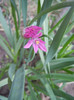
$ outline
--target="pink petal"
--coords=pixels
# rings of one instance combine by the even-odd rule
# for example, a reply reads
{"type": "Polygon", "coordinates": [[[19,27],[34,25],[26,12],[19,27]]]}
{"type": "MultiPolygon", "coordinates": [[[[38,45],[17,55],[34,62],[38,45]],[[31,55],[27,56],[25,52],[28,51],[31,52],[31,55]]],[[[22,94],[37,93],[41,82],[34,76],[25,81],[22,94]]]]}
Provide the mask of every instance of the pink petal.
{"type": "Polygon", "coordinates": [[[38,38],[40,42],[40,43],[45,44],[45,42],[39,38],[38,38]]]}
{"type": "Polygon", "coordinates": [[[36,54],[38,50],[38,44],[37,46],[34,42],[33,45],[33,47],[36,54]]]}
{"type": "Polygon", "coordinates": [[[36,35],[36,37],[39,37],[42,36],[42,33],[37,34],[40,30],[42,30],[42,28],[37,26],[29,26],[29,27],[24,28],[24,30],[23,30],[23,35],[25,38],[31,38],[34,37],[36,35]],[[37,34],[37,35],[36,34],[37,34]]]}
{"type": "Polygon", "coordinates": [[[47,50],[44,44],[40,42],[38,46],[42,51],[47,52],[47,50]]]}
{"type": "Polygon", "coordinates": [[[30,39],[24,47],[25,48],[31,48],[29,47],[33,44],[33,40],[31,38],[31,41],[30,39]]]}
{"type": "Polygon", "coordinates": [[[36,26],[31,26],[31,28],[32,28],[39,31],[42,30],[42,27],[36,26]]]}
{"type": "Polygon", "coordinates": [[[37,38],[42,36],[42,32],[41,32],[37,34],[32,37],[33,38],[37,38]]]}

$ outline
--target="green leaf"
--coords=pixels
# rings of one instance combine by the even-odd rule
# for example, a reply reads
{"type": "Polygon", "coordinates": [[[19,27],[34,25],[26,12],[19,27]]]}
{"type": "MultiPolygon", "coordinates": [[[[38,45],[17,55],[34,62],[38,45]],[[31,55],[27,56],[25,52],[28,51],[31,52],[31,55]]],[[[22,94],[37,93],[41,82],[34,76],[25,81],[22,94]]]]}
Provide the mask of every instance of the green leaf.
{"type": "Polygon", "coordinates": [[[66,7],[74,6],[74,1],[69,1],[71,2],[65,2],[54,5],[49,8],[48,8],[40,13],[41,14],[36,15],[33,19],[29,24],[28,26],[32,24],[34,21],[38,19],[45,14],[47,14],[49,12],[60,9],[66,7]]]}
{"type": "Polygon", "coordinates": [[[51,86],[49,81],[43,76],[36,71],[37,70],[31,69],[36,76],[36,78],[40,79],[40,80],[42,83],[48,94],[49,97],[50,95],[51,100],[56,100],[56,96],[55,96],[51,86]]]}
{"type": "Polygon", "coordinates": [[[27,79],[28,81],[28,85],[30,90],[31,96],[31,100],[38,100],[34,91],[32,88],[30,81],[27,79]]]}
{"type": "Polygon", "coordinates": [[[47,92],[51,99],[52,100],[56,100],[56,96],[55,96],[53,91],[50,85],[50,83],[46,80],[48,79],[42,78],[40,79],[46,89],[47,92]]]}
{"type": "Polygon", "coordinates": [[[19,20],[19,14],[16,3],[15,4],[15,0],[11,0],[11,2],[17,13],[18,19],[18,24],[19,22],[20,18],[19,20]]]}
{"type": "Polygon", "coordinates": [[[15,72],[16,66],[16,64],[11,64],[9,69],[8,72],[10,79],[13,80],[13,76],[15,72]]]}
{"type": "Polygon", "coordinates": [[[62,55],[61,57],[63,57],[67,56],[71,54],[71,56],[74,52],[74,50],[72,50],[62,55]]]}
{"type": "Polygon", "coordinates": [[[71,42],[74,40],[74,34],[72,34],[66,42],[60,51],[59,50],[58,56],[62,55],[69,44],[71,42]]]}
{"type": "Polygon", "coordinates": [[[70,57],[66,58],[62,58],[54,60],[53,59],[50,63],[50,69],[54,71],[57,70],[59,70],[70,65],[74,64],[74,57],[70,57]]]}
{"type": "Polygon", "coordinates": [[[48,35],[49,34],[54,31],[55,28],[59,26],[58,25],[62,22],[65,17],[64,15],[57,23],[54,27],[53,25],[53,27],[50,31],[49,29],[48,35]]]}
{"type": "Polygon", "coordinates": [[[9,99],[3,96],[0,96],[0,100],[7,100],[9,99]]]}
{"type": "Polygon", "coordinates": [[[53,88],[53,90],[55,94],[55,95],[65,98],[67,100],[74,100],[74,97],[58,89],[53,88]]]}
{"type": "Polygon", "coordinates": [[[22,37],[20,37],[16,45],[15,50],[15,54],[17,54],[22,45],[22,44],[24,40],[22,37]]]}
{"type": "Polygon", "coordinates": [[[1,35],[0,34],[0,38],[3,42],[4,41],[5,44],[9,47],[10,47],[8,43],[5,38],[1,35]]]}
{"type": "Polygon", "coordinates": [[[22,0],[22,11],[23,17],[24,27],[26,27],[26,23],[27,11],[27,0],[22,0]]]}
{"type": "MultiPolygon", "coordinates": [[[[73,28],[74,24],[74,20],[72,23],[70,23],[66,29],[65,34],[69,33],[73,28]]],[[[73,15],[72,14],[72,16],[73,16],[73,15]]]]}
{"type": "MultiPolygon", "coordinates": [[[[40,13],[45,10],[45,9],[50,8],[52,1],[53,0],[44,0],[40,13]]],[[[40,26],[41,26],[43,22],[46,17],[46,14],[45,14],[39,19],[38,20],[37,25],[40,26]]]]}
{"type": "MultiPolygon", "coordinates": [[[[64,98],[64,100],[74,100],[74,97],[68,94],[63,91],[59,90],[59,88],[58,87],[54,87],[54,89],[52,86],[52,88],[54,92],[54,93],[56,96],[64,98]]],[[[37,90],[43,93],[47,96],[49,96],[45,89],[42,85],[36,84],[33,85],[36,89],[37,90]]],[[[61,99],[56,99],[59,100],[61,99]]],[[[61,100],[63,100],[62,98],[61,100]]]]}
{"type": "Polygon", "coordinates": [[[2,47],[11,58],[12,60],[13,58],[13,56],[11,52],[2,40],[0,38],[0,44],[2,47]]]}
{"type": "Polygon", "coordinates": [[[9,66],[10,65],[6,65],[6,67],[1,68],[0,72],[1,70],[0,75],[0,81],[7,70],[8,70],[9,66]]]}
{"type": "MultiPolygon", "coordinates": [[[[62,74],[64,73],[60,74],[62,73],[51,73],[51,77],[52,79],[63,80],[69,82],[70,82],[74,81],[74,75],[66,74],[62,74]]],[[[50,75],[48,74],[45,76],[50,77],[50,75]]]]}
{"type": "Polygon", "coordinates": [[[24,64],[22,67],[18,69],[15,75],[11,88],[10,93],[8,99],[9,100],[23,100],[24,90],[24,84],[25,76],[24,78],[25,74],[24,69],[24,64]]]}
{"type": "MultiPolygon", "coordinates": [[[[21,47],[20,54],[19,60],[18,63],[18,67],[20,64],[22,60],[23,62],[24,55],[23,57],[24,53],[24,50],[26,49],[22,48],[21,47]]],[[[23,46],[23,48],[26,42],[26,40],[24,40],[23,46]]]]}
{"type": "Polygon", "coordinates": [[[13,46],[13,44],[12,33],[11,33],[8,25],[2,13],[1,8],[0,9],[0,21],[5,32],[8,39],[12,46],[13,46]]]}
{"type": "Polygon", "coordinates": [[[14,21],[16,33],[16,37],[18,40],[19,36],[18,28],[16,15],[15,9],[16,11],[16,5],[14,0],[10,0],[12,10],[12,14],[14,21]]]}
{"type": "Polygon", "coordinates": [[[1,80],[0,83],[0,87],[1,87],[8,84],[8,78],[1,80]]]}
{"type": "Polygon", "coordinates": [[[54,56],[57,51],[58,48],[62,39],[67,26],[69,22],[74,11],[74,7],[72,7],[69,11],[61,25],[56,34],[52,42],[52,44],[51,44],[46,58],[45,65],[49,62],[51,61],[51,60],[54,56]]]}
{"type": "Polygon", "coordinates": [[[38,2],[37,13],[40,13],[41,8],[40,1],[41,0],[38,0],[38,2]]]}

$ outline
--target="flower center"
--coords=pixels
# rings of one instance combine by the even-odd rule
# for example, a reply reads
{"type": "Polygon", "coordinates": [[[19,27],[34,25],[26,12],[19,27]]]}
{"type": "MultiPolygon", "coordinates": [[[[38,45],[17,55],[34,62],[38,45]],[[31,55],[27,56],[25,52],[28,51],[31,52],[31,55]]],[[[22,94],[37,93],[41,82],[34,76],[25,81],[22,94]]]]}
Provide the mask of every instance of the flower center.
{"type": "Polygon", "coordinates": [[[40,43],[37,39],[36,44],[38,45],[40,43]]]}

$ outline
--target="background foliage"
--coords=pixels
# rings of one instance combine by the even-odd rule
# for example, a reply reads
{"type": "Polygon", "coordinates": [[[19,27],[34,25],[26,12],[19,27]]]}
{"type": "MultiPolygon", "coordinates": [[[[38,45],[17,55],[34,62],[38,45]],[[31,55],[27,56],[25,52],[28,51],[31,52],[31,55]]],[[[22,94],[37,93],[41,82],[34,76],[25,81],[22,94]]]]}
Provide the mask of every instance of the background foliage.
{"type": "Polygon", "coordinates": [[[0,37],[0,44],[7,54],[9,59],[10,59],[10,62],[5,65],[4,66],[4,67],[0,69],[0,87],[4,86],[4,85],[8,84],[10,91],[8,98],[1,96],[0,97],[1,100],[41,100],[41,96],[40,96],[42,93],[47,96],[51,98],[51,100],[74,100],[74,97],[64,92],[63,88],[67,82],[71,82],[74,81],[74,73],[72,70],[74,67],[74,58],[73,54],[74,52],[73,48],[74,36],[72,29],[74,26],[74,21],[73,17],[74,13],[74,1],[65,1],[65,2],[62,0],[38,0],[37,5],[37,14],[32,20],[28,20],[27,22],[27,8],[28,4],[27,0],[14,0],[10,0],[10,4],[9,4],[11,8],[11,12],[15,28],[16,29],[12,30],[10,20],[7,12],[6,14],[6,18],[4,16],[0,7],[0,22],[3,28],[8,39],[8,42],[1,34],[0,37]],[[27,41],[27,40],[23,38],[21,34],[22,32],[20,28],[21,26],[21,18],[23,18],[24,27],[26,27],[32,25],[37,25],[41,27],[43,27],[43,35],[41,38],[46,42],[46,46],[48,51],[49,52],[45,53],[39,50],[39,54],[35,55],[33,50],[32,47],[28,50],[24,49],[23,47],[27,41]],[[54,15],[55,11],[57,16],[58,12],[59,14],[59,10],[66,9],[64,8],[68,7],[68,9],[60,19],[57,23],[54,24],[54,22],[56,18],[54,15]],[[32,62],[36,56],[37,57],[39,58],[38,62],[36,59],[35,63],[35,66],[30,66],[30,62],[32,62]],[[2,78],[6,72],[8,77],[7,77],[3,79],[2,78]],[[63,83],[62,87],[60,87],[56,84],[59,83],[63,83]],[[49,23],[50,20],[52,20],[52,24],[49,23]],[[27,92],[25,88],[27,88],[28,92],[27,92]],[[17,6],[17,1],[18,1],[18,5],[17,6]],[[8,20],[8,24],[7,25],[7,20],[8,20]],[[71,33],[69,36],[68,33],[71,33]]]}

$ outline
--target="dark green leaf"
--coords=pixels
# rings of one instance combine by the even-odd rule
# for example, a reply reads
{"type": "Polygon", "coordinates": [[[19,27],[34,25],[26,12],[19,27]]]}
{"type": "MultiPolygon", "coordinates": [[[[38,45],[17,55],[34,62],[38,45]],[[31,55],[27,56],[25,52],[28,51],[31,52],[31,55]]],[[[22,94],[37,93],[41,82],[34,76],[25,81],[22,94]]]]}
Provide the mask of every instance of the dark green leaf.
{"type": "Polygon", "coordinates": [[[32,87],[29,80],[28,79],[28,83],[31,95],[31,100],[38,100],[34,91],[32,88],[32,87]]]}
{"type": "Polygon", "coordinates": [[[18,40],[19,36],[18,28],[17,21],[15,9],[16,9],[15,5],[16,7],[15,2],[14,0],[9,0],[11,1],[10,4],[11,2],[12,14],[14,21],[16,33],[16,37],[18,40]]]}
{"type": "Polygon", "coordinates": [[[3,96],[0,96],[0,100],[7,100],[9,99],[3,96]]]}
{"type": "Polygon", "coordinates": [[[57,51],[61,41],[63,37],[65,31],[69,22],[74,11],[74,7],[72,7],[69,11],[61,25],[56,34],[52,42],[52,44],[51,44],[46,58],[45,65],[49,62],[51,61],[51,60],[54,56],[57,51]]]}
{"type": "Polygon", "coordinates": [[[0,38],[0,44],[2,47],[11,58],[13,59],[13,56],[11,52],[2,40],[0,38]]]}
{"type": "Polygon", "coordinates": [[[31,22],[28,24],[30,25],[36,20],[38,19],[45,14],[47,14],[49,12],[60,9],[65,7],[69,7],[74,6],[74,1],[69,1],[71,2],[65,2],[54,5],[47,9],[43,11],[39,14],[35,16],[31,22]]]}
{"type": "Polygon", "coordinates": [[[2,27],[3,27],[7,37],[12,46],[13,46],[13,44],[12,33],[11,33],[8,25],[2,13],[1,8],[0,9],[0,21],[2,25],[2,27]]]}
{"type": "Polygon", "coordinates": [[[24,65],[22,67],[18,69],[15,75],[11,88],[10,93],[8,99],[9,100],[23,100],[24,90],[24,82],[25,78],[24,65]]]}
{"type": "Polygon", "coordinates": [[[23,15],[24,27],[26,27],[26,23],[27,11],[27,0],[22,0],[22,13],[23,15]]]}
{"type": "Polygon", "coordinates": [[[41,7],[40,0],[38,0],[38,2],[37,13],[40,13],[41,7]]]}
{"type": "MultiPolygon", "coordinates": [[[[53,0],[44,0],[40,13],[48,8],[50,8],[52,1],[53,0]]],[[[45,14],[39,19],[38,20],[37,25],[40,26],[41,26],[43,22],[46,17],[47,14],[45,14]]]]}
{"type": "Polygon", "coordinates": [[[59,52],[58,56],[62,55],[69,44],[71,42],[74,40],[74,34],[72,34],[66,42],[62,48],[59,52]]]}
{"type": "Polygon", "coordinates": [[[74,57],[69,57],[67,58],[61,58],[56,60],[52,60],[50,63],[50,68],[52,71],[59,70],[70,65],[74,64],[74,57]]]}
{"type": "Polygon", "coordinates": [[[9,69],[8,72],[10,78],[12,81],[13,76],[15,72],[16,66],[16,64],[11,64],[9,69]]]}

